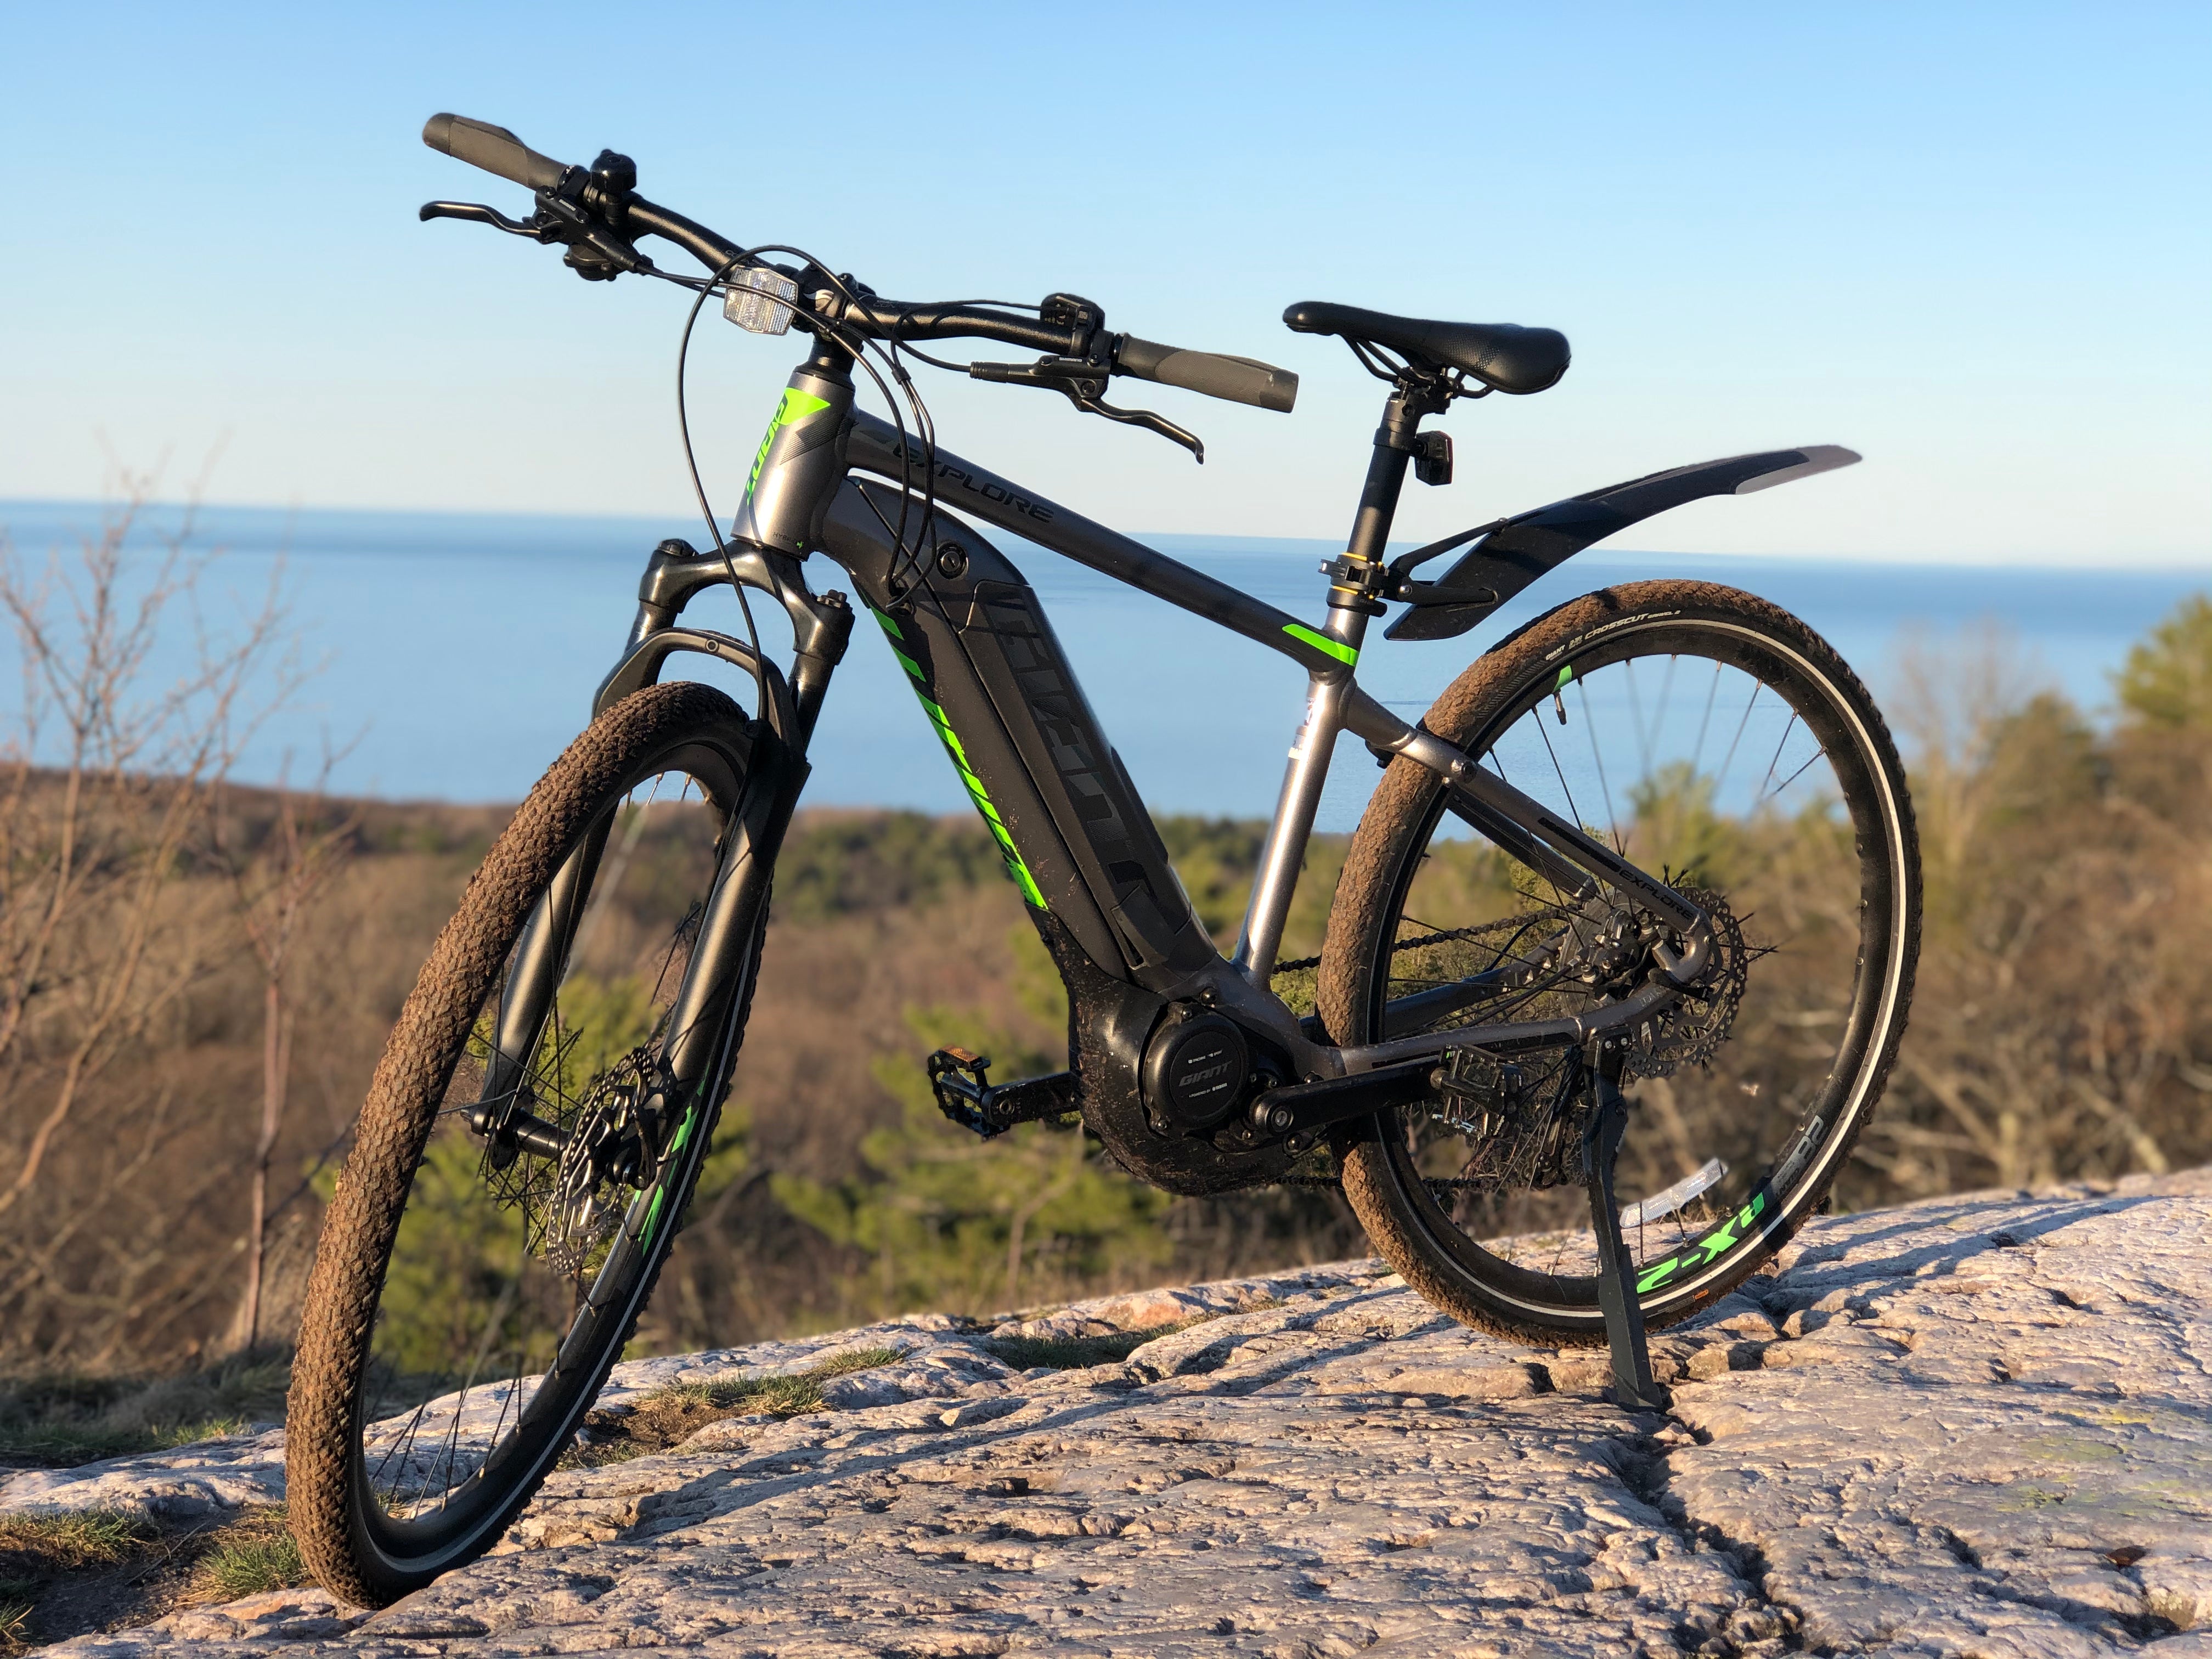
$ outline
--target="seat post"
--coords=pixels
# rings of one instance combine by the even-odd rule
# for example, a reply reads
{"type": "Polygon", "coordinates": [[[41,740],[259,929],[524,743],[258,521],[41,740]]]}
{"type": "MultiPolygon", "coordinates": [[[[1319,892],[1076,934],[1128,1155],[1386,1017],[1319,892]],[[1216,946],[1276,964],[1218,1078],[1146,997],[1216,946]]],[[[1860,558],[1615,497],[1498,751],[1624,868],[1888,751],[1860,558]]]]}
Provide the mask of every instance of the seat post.
{"type": "Polygon", "coordinates": [[[1375,434],[1372,453],[1345,557],[1333,564],[1327,632],[1357,650],[1362,642],[1368,618],[1382,613],[1384,607],[1376,596],[1383,579],[1385,552],[1407,467],[1417,448],[1419,422],[1425,415],[1441,411],[1449,399],[1428,378],[1401,378],[1385,404],[1382,422],[1375,434]]]}

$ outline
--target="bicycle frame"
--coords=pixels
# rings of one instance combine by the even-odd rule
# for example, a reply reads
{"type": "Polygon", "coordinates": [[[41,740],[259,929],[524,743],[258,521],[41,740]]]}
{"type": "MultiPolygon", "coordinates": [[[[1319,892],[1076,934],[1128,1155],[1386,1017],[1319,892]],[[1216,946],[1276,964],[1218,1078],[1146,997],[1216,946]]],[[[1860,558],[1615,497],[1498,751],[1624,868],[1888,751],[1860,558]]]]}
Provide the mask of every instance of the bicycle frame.
{"type": "MultiPolygon", "coordinates": [[[[1311,1141],[1315,1127],[1416,1097],[1447,1047],[1571,1047],[1645,1019],[1700,974],[1710,942],[1698,907],[1431,735],[1407,724],[1358,689],[1356,666],[1373,603],[1339,580],[1317,629],[947,451],[933,452],[936,499],[1278,651],[1308,671],[1308,695],[1234,955],[1223,959],[1193,910],[1154,825],[1066,661],[1042,605],[1014,565],[974,526],[941,505],[925,510],[918,453],[888,423],[854,408],[848,362],[823,349],[794,372],[756,459],[728,559],[665,543],[648,566],[628,649],[599,691],[599,708],[653,680],[673,651],[701,651],[744,669],[760,684],[768,739],[783,762],[763,775],[777,801],[745,811],[710,914],[708,937],[744,941],[743,926],[714,926],[725,904],[735,917],[758,915],[780,836],[805,777],[807,739],[853,620],[840,595],[812,593],[799,563],[817,552],[842,568],[880,625],[988,827],[1071,992],[1071,1056],[1085,1117],[1127,1167],[1172,1191],[1216,1191],[1276,1178],[1311,1141]],[[1336,738],[1348,730],[1379,752],[1407,757],[1446,780],[1454,811],[1574,898],[1624,888],[1678,927],[1686,948],[1633,996],[1589,1014],[1339,1045],[1274,997],[1268,985],[1336,738]],[[1146,1100],[1139,1078],[1147,1039],[1171,1003],[1225,1013],[1247,1032],[1259,1070],[1298,1133],[1268,1133],[1265,1113],[1199,1139],[1166,1121],[1146,1100]],[[732,576],[777,599],[793,621],[797,650],[788,678],[742,641],[676,623],[690,594],[732,576]]],[[[1380,562],[1419,415],[1399,392],[1378,434],[1347,557],[1380,562]]],[[[726,994],[740,968],[701,949],[678,1002],[719,1030],[690,976],[726,994]]],[[[1455,987],[1423,995],[1423,1024],[1448,1012],[1455,987]]],[[[1471,981],[1459,1006],[1479,1001],[1485,988],[1471,981]]]]}

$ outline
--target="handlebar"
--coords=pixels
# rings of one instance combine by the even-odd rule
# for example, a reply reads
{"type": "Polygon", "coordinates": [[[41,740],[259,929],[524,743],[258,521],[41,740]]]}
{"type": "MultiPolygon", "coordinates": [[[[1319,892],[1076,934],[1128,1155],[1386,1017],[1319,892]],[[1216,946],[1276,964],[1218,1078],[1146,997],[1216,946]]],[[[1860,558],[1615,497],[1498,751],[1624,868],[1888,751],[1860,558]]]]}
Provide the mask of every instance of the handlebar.
{"type": "Polygon", "coordinates": [[[1115,373],[1280,412],[1289,412],[1294,405],[1298,383],[1297,374],[1247,357],[1188,350],[1123,335],[1114,355],[1115,373]]]}
{"type": "Polygon", "coordinates": [[[528,148],[509,130],[448,113],[435,114],[426,123],[422,137],[426,146],[536,191],[556,189],[566,171],[563,165],[528,148]]]}
{"type": "MultiPolygon", "coordinates": [[[[1103,370],[1285,413],[1294,403],[1298,376],[1255,360],[1162,345],[1130,336],[1103,336],[1097,311],[1079,301],[1083,314],[1047,313],[1036,319],[973,305],[904,304],[884,301],[859,285],[819,280],[817,273],[787,272],[800,280],[797,321],[817,317],[878,339],[901,341],[970,337],[1096,362],[1103,370]]],[[[696,222],[634,194],[635,171],[624,159],[604,155],[590,173],[533,151],[509,130],[443,112],[427,121],[422,137],[426,146],[530,189],[540,195],[539,231],[507,222],[501,227],[547,240],[574,240],[580,234],[626,270],[645,264],[625,242],[639,234],[658,235],[679,246],[718,275],[745,258],[745,251],[696,222]],[[611,184],[609,162],[628,170],[611,184]],[[559,210],[550,223],[546,210],[559,210]]],[[[434,204],[423,215],[454,208],[459,204],[434,204]]]]}

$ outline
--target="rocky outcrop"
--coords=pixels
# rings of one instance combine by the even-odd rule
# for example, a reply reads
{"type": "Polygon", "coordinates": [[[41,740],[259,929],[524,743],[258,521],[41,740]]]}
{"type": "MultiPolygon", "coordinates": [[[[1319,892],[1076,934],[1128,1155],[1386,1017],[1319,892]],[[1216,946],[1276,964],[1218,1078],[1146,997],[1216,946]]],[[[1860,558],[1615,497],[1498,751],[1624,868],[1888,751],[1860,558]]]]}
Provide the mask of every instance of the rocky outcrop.
{"type": "MultiPolygon", "coordinates": [[[[2212,1178],[2202,1172],[2041,1194],[1979,1194],[1813,1224],[1777,1266],[1698,1322],[1654,1343],[1676,1402],[1667,1415],[1624,1413],[1600,1397],[1601,1354],[1517,1349],[1444,1321],[1374,1262],[1084,1304],[998,1334],[1078,1335],[1200,1320],[1104,1366],[1019,1371],[947,1320],[907,1320],[827,1339],[626,1365],[608,1401],[634,1402],[663,1383],[803,1369],[860,1346],[897,1348],[897,1361],[830,1382],[820,1413],[714,1422],[666,1453],[554,1475],[499,1553],[371,1617],[302,1591],[177,1615],[148,1629],[81,1638],[54,1652],[131,1656],[176,1650],[499,1656],[629,1648],[748,1654],[1856,1654],[2043,1656],[2212,1651],[2212,1178]]],[[[58,1474],[18,1475],[0,1491],[0,1510],[137,1504],[162,1512],[267,1500],[281,1489],[280,1438],[268,1435],[58,1474]]]]}

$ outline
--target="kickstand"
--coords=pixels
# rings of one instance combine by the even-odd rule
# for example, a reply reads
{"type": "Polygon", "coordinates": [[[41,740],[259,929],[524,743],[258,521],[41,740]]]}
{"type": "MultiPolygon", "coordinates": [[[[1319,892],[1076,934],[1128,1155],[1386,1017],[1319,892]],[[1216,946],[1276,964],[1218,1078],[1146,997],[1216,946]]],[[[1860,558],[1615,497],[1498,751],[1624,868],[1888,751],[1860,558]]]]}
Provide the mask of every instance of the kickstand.
{"type": "Polygon", "coordinates": [[[1611,1396],[1616,1404],[1632,1408],[1666,1410],[1672,1398],[1653,1376],[1642,1311],[1634,1289],[1632,1265],[1620,1229],[1614,1193],[1614,1165],[1627,1125],[1627,1104],[1620,1087],[1624,1057],[1620,1051],[1599,1049],[1588,1069],[1594,1104],[1583,1141],[1583,1173],[1590,1204],[1599,1260],[1598,1298],[1605,1320],[1612,1360],[1611,1396]]]}

